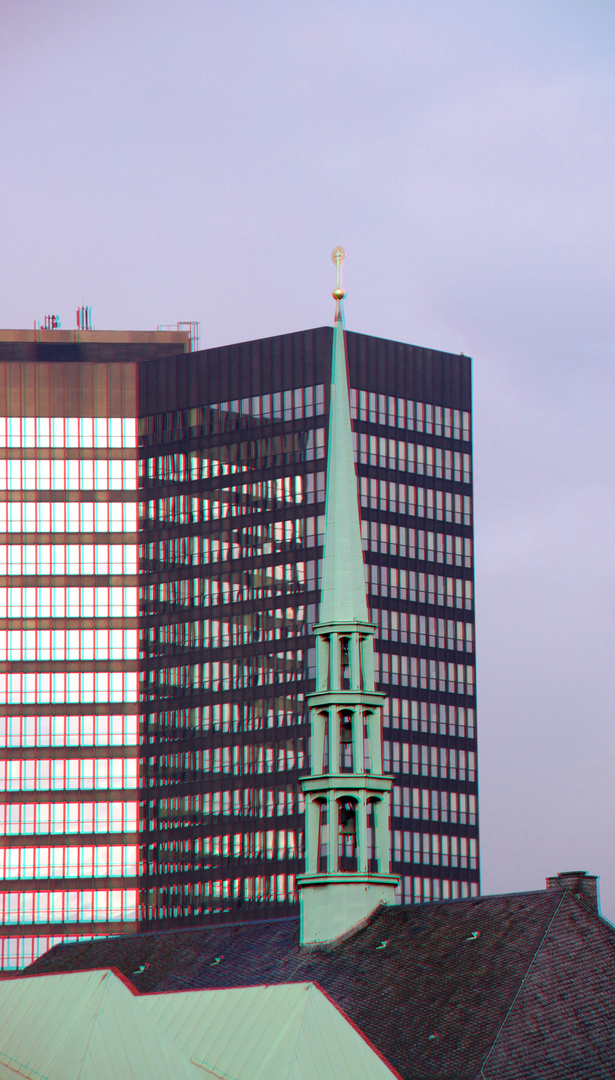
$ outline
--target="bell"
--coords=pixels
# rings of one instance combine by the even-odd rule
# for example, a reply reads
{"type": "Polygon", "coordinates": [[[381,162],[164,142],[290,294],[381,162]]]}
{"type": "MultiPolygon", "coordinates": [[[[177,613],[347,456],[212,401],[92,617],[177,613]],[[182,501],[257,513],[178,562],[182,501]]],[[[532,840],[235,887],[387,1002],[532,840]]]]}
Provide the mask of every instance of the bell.
{"type": "Polygon", "coordinates": [[[350,724],[343,724],[341,728],[341,741],[343,745],[347,745],[352,743],[352,729],[350,724]]]}
{"type": "Polygon", "coordinates": [[[354,813],[347,811],[347,815],[341,824],[340,834],[345,837],[356,837],[356,821],[354,813]]]}

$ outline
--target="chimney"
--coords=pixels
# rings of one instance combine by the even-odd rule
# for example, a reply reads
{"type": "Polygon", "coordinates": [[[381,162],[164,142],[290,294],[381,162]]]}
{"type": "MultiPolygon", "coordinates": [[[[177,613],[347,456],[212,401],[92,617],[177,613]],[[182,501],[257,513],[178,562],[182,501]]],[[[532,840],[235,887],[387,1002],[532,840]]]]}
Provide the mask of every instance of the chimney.
{"type": "Polygon", "coordinates": [[[598,877],[594,875],[588,875],[586,871],[573,871],[569,872],[562,872],[546,879],[547,889],[554,888],[568,888],[576,898],[585,903],[587,907],[599,914],[599,902],[598,877]]]}

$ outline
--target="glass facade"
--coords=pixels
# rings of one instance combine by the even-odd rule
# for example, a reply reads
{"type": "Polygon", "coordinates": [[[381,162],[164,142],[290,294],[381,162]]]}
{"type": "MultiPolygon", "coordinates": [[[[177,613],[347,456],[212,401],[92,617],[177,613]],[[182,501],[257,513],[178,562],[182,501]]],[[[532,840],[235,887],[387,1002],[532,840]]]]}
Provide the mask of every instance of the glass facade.
{"type": "MultiPolygon", "coordinates": [[[[304,804],[296,779],[307,770],[310,750],[305,695],[314,688],[315,656],[311,627],[317,619],[324,524],[325,475],[332,330],[322,329],[182,357],[140,370],[142,497],[140,571],[145,752],[142,762],[142,924],[159,927],[296,912],[296,874],[304,868],[304,804]]],[[[411,901],[479,893],[475,699],[470,360],[349,333],[347,337],[367,584],[372,619],[377,625],[377,686],[388,695],[384,718],[384,769],[393,772],[393,870],[401,875],[400,900],[411,901]]]]}
{"type": "MultiPolygon", "coordinates": [[[[311,626],[317,620],[324,523],[325,464],[332,329],[322,329],[185,355],[183,344],[81,344],[79,356],[22,355],[0,341],[0,394],[7,402],[0,424],[0,700],[3,965],[15,967],[60,938],[296,912],[295,875],[303,869],[303,804],[297,778],[307,771],[310,749],[305,696],[313,687],[315,659],[311,626]]],[[[470,360],[350,333],[347,337],[370,617],[377,625],[377,686],[388,694],[384,718],[384,769],[393,773],[393,864],[405,902],[478,893],[470,360]]]]}

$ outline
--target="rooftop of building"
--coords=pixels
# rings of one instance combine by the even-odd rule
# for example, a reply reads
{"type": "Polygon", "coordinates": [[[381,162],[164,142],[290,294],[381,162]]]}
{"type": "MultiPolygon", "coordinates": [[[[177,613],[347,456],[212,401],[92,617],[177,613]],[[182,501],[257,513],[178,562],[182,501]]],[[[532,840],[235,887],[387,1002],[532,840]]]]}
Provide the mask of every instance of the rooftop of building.
{"type": "Polygon", "coordinates": [[[479,1074],[501,1080],[588,1078],[612,1077],[615,1060],[615,929],[600,917],[592,902],[558,883],[543,891],[379,909],[363,927],[334,946],[299,948],[299,919],[287,919],[126,936],[54,947],[26,970],[26,975],[108,968],[117,969],[142,994],[178,991],[305,983],[318,985],[404,1080],[474,1080],[479,1074]]]}
{"type": "Polygon", "coordinates": [[[71,344],[87,345],[100,343],[109,344],[153,344],[188,345],[190,341],[190,332],[186,330],[158,330],[154,331],[73,329],[47,329],[43,328],[27,329],[0,329],[0,343],[25,343],[58,344],[64,345],[71,344]]]}

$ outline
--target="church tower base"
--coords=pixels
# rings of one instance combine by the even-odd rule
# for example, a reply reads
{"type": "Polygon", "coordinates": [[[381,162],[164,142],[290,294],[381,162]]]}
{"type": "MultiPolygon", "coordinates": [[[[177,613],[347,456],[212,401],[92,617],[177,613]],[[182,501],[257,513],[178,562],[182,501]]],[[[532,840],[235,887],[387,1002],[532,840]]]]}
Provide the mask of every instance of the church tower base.
{"type": "Polygon", "coordinates": [[[399,882],[398,875],[347,873],[339,873],[307,874],[301,875],[298,879],[302,897],[301,914],[300,945],[330,943],[342,937],[370,916],[380,904],[395,904],[395,889],[399,882]]]}

